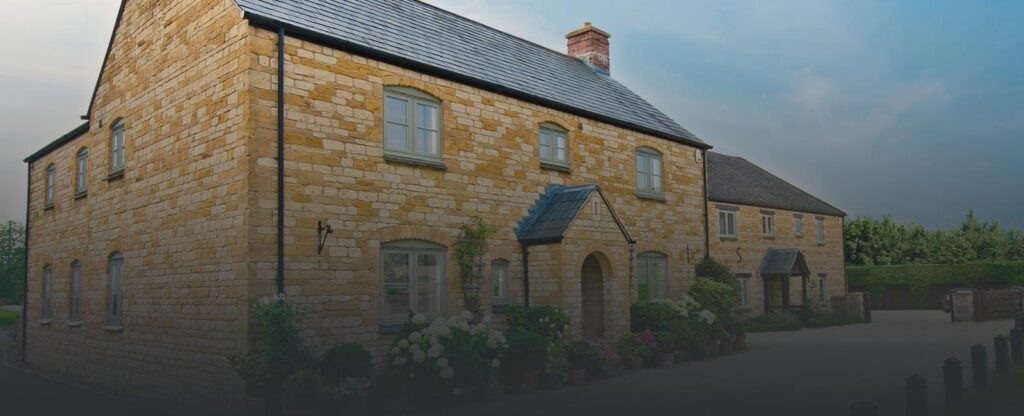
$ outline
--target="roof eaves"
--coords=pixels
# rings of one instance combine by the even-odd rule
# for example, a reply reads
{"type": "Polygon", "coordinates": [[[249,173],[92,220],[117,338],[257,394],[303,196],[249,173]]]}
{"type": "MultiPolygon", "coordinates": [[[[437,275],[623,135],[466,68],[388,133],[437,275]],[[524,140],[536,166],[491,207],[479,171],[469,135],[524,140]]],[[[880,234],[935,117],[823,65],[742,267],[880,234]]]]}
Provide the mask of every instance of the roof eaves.
{"type": "MultiPolygon", "coordinates": [[[[770,172],[742,157],[738,156],[734,156],[760,170],[769,175],[790,186],[809,197],[816,200],[821,203],[829,207],[842,214],[842,216],[846,216],[845,212],[841,210],[797,186],[782,178],[770,172]]],[[[833,213],[828,215],[834,215],[833,213]]]]}
{"type": "Polygon", "coordinates": [[[25,163],[32,163],[44,157],[56,149],[87,133],[89,129],[90,124],[86,122],[57,139],[31,155],[24,160],[25,163]]]}

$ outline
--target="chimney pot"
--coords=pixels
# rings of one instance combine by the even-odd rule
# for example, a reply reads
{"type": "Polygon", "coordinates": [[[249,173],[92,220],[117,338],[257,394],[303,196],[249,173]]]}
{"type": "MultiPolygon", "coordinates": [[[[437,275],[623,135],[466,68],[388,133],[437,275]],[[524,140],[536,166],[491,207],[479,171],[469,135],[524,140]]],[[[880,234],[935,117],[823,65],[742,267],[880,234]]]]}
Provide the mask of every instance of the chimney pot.
{"type": "Polygon", "coordinates": [[[610,75],[610,48],[609,44],[610,34],[594,26],[588,20],[582,27],[566,35],[568,46],[568,55],[581,60],[597,71],[606,75],[610,75]]]}

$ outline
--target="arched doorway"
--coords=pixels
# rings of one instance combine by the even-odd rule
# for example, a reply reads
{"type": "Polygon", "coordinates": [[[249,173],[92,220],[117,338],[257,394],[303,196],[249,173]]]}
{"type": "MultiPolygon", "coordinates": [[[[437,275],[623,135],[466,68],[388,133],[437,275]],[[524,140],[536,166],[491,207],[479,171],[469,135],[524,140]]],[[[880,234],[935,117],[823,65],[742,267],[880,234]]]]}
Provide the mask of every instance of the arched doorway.
{"type": "Polygon", "coordinates": [[[603,268],[596,254],[590,254],[584,261],[581,272],[582,314],[582,323],[583,337],[590,340],[599,339],[605,337],[604,308],[603,268]]]}

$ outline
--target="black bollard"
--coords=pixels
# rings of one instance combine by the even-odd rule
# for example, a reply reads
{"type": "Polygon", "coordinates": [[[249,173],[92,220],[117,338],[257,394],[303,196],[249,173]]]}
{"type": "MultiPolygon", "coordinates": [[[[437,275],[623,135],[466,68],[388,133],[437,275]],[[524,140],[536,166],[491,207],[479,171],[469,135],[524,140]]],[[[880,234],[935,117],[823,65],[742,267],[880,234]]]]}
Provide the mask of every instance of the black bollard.
{"type": "Polygon", "coordinates": [[[971,355],[973,382],[974,388],[988,388],[989,384],[988,376],[989,376],[986,346],[980,344],[971,347],[971,355]]]}
{"type": "Polygon", "coordinates": [[[927,416],[928,412],[928,400],[926,379],[922,376],[918,375],[914,375],[904,380],[905,382],[906,416],[927,416]]]}
{"type": "Polygon", "coordinates": [[[943,371],[944,395],[944,401],[946,405],[956,405],[962,403],[964,399],[964,386],[962,366],[962,362],[953,356],[944,360],[943,371]]]}
{"type": "Polygon", "coordinates": [[[869,401],[861,401],[855,403],[850,406],[851,414],[853,416],[878,416],[878,407],[873,403],[869,401]]]}
{"type": "Polygon", "coordinates": [[[997,374],[1004,376],[1009,374],[1010,366],[1009,343],[1009,338],[1005,335],[999,335],[994,338],[995,344],[996,366],[997,374]]]}
{"type": "Polygon", "coordinates": [[[1024,358],[1024,344],[1022,344],[1022,331],[1019,329],[1012,329],[1010,332],[1010,345],[1011,357],[1012,361],[1020,363],[1024,358]]]}

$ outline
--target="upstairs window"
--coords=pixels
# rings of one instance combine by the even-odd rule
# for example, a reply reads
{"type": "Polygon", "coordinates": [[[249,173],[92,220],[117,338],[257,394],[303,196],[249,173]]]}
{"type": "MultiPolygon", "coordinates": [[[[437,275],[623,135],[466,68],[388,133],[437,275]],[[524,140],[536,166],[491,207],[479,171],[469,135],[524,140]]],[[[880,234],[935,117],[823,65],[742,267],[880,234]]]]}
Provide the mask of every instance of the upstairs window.
{"type": "Polygon", "coordinates": [[[83,148],[76,155],[76,195],[81,195],[86,193],[88,188],[88,150],[83,148]]]}
{"type": "Polygon", "coordinates": [[[772,237],[775,235],[774,220],[774,214],[766,213],[762,213],[761,220],[762,228],[762,232],[763,236],[768,237],[772,237]]]}
{"type": "Polygon", "coordinates": [[[110,174],[116,174],[124,171],[125,165],[125,128],[124,119],[116,121],[111,128],[110,159],[110,174]]]}
{"type": "Polygon", "coordinates": [[[77,260],[72,263],[69,285],[70,296],[69,297],[69,302],[68,319],[71,321],[81,321],[82,317],[81,312],[81,301],[82,279],[83,269],[82,264],[77,260]]]}
{"type": "Polygon", "coordinates": [[[124,269],[124,258],[122,254],[118,253],[114,253],[108,260],[108,280],[107,301],[106,320],[107,326],[113,326],[118,327],[123,325],[124,301],[123,289],[124,269]]]}
{"type": "Polygon", "coordinates": [[[816,231],[817,243],[821,244],[825,244],[825,227],[824,218],[818,217],[820,218],[816,218],[816,231]]]}
{"type": "Polygon", "coordinates": [[[795,236],[799,237],[803,235],[803,217],[798,215],[794,217],[794,232],[795,236]]]}
{"type": "Polygon", "coordinates": [[[50,164],[46,169],[45,190],[45,207],[52,207],[55,202],[55,190],[56,172],[56,168],[54,164],[50,164]]]}
{"type": "Polygon", "coordinates": [[[644,147],[640,147],[636,153],[637,183],[637,192],[642,195],[661,198],[664,194],[662,154],[654,149],[644,147]]]}
{"type": "Polygon", "coordinates": [[[381,246],[381,318],[384,323],[405,322],[410,311],[431,316],[439,316],[443,311],[445,280],[445,261],[446,251],[443,246],[416,240],[406,240],[386,244],[381,246]]]}
{"type": "Polygon", "coordinates": [[[491,272],[492,270],[492,303],[496,305],[507,305],[509,302],[508,280],[509,276],[509,262],[504,260],[497,260],[492,263],[491,272]]]}
{"type": "Polygon", "coordinates": [[[549,123],[541,124],[539,136],[540,158],[542,164],[559,168],[569,168],[567,141],[567,132],[559,126],[549,123]]]}
{"type": "Polygon", "coordinates": [[[441,159],[442,140],[441,135],[441,112],[440,101],[423,92],[411,88],[395,87],[386,87],[385,92],[384,118],[385,122],[384,136],[385,154],[404,158],[425,159],[436,161],[441,159]]]}
{"type": "Polygon", "coordinates": [[[42,308],[41,312],[43,320],[50,320],[53,316],[53,270],[50,265],[46,265],[43,270],[42,290],[41,297],[42,308]]]}
{"type": "Polygon", "coordinates": [[[668,299],[667,280],[667,256],[660,253],[649,252],[641,254],[638,258],[638,299],[641,301],[648,301],[658,299],[668,299]]]}
{"type": "Polygon", "coordinates": [[[723,238],[737,238],[736,225],[736,212],[727,210],[719,210],[719,235],[723,238]]]}

